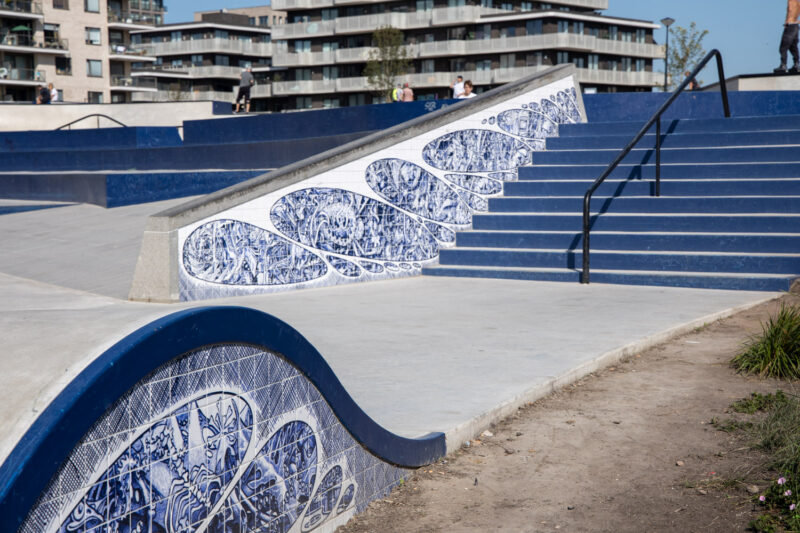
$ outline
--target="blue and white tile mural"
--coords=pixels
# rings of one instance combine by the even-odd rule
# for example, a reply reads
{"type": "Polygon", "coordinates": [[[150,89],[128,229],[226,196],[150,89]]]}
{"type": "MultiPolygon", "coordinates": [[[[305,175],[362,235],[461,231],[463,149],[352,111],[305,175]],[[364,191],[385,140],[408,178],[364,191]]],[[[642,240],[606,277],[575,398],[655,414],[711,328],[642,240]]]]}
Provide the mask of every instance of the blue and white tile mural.
{"type": "Polygon", "coordinates": [[[335,530],[374,499],[382,497],[411,472],[378,460],[353,439],[312,384],[280,356],[254,347],[234,344],[199,349],[162,366],[131,389],[103,415],[77,445],[24,521],[19,533],[157,533],[224,533],[259,531],[279,533],[335,530]]]}
{"type": "Polygon", "coordinates": [[[423,266],[437,261],[440,248],[455,245],[455,231],[470,228],[473,213],[488,210],[488,198],[502,193],[502,181],[516,180],[516,168],[533,163],[536,151],[544,149],[545,138],[557,135],[558,124],[582,122],[573,77],[567,77],[424,133],[396,145],[230,209],[179,230],[179,287],[181,300],[194,300],[389,278],[419,274],[423,266]]]}

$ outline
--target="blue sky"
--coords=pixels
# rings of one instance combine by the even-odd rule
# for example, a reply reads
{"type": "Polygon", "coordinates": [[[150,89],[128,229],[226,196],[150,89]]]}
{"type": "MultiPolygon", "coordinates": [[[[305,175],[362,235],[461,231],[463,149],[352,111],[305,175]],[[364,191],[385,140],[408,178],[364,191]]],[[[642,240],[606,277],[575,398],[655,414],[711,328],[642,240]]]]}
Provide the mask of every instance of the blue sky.
{"type": "MultiPolygon", "coordinates": [[[[722,51],[727,77],[739,74],[769,72],[779,63],[778,49],[786,7],[786,0],[609,0],[609,9],[604,13],[610,15],[656,21],[668,16],[676,20],[676,25],[687,27],[694,20],[698,27],[711,31],[703,43],[706,50],[717,48],[722,51]]],[[[167,0],[167,23],[190,21],[194,12],[203,10],[261,5],[257,0],[167,0]]],[[[710,69],[701,78],[706,84],[717,80],[712,64],[710,69]]],[[[663,43],[665,31],[656,29],[656,40],[663,43]]],[[[658,63],[655,69],[663,71],[663,62],[658,63]]]]}

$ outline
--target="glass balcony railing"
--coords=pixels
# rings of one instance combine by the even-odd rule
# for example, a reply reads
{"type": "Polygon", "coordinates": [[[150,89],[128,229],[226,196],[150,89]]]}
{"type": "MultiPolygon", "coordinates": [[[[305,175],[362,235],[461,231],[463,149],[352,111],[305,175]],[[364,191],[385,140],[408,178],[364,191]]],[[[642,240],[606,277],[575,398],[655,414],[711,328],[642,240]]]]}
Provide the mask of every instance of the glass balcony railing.
{"type": "Polygon", "coordinates": [[[9,66],[0,67],[0,83],[11,81],[44,82],[46,81],[45,72],[34,69],[22,68],[17,68],[9,66]]]}
{"type": "Polygon", "coordinates": [[[109,11],[108,18],[109,23],[145,25],[156,25],[158,21],[155,16],[146,14],[135,13],[114,11],[109,11]]]}
{"type": "Polygon", "coordinates": [[[111,77],[110,84],[112,88],[139,89],[155,90],[157,86],[155,78],[139,77],[135,77],[120,75],[112,75],[111,77]]]}
{"type": "Polygon", "coordinates": [[[36,2],[29,0],[5,0],[0,2],[0,14],[4,11],[12,11],[16,13],[24,13],[36,15],[42,15],[42,6],[41,2],[36,2]]]}
{"type": "Polygon", "coordinates": [[[142,48],[124,44],[120,43],[113,43],[109,45],[109,51],[111,55],[139,56],[143,56],[147,55],[147,51],[142,48]]]}

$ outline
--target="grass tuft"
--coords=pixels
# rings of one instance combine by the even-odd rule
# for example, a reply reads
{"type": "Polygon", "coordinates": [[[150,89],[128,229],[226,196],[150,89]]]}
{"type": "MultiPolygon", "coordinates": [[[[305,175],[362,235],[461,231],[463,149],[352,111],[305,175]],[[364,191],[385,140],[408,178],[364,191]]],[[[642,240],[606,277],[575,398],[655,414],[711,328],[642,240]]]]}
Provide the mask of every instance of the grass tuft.
{"type": "Polygon", "coordinates": [[[781,390],[777,390],[775,394],[770,393],[765,395],[760,393],[752,392],[750,397],[739,400],[730,405],[732,411],[740,413],[751,414],[762,411],[767,411],[771,409],[776,405],[786,402],[786,396],[781,390]]]}
{"type": "Polygon", "coordinates": [[[762,324],[762,334],[753,337],[746,343],[744,351],[733,359],[731,363],[739,372],[747,374],[756,374],[763,377],[770,377],[782,379],[800,379],[800,309],[783,305],[777,315],[769,318],[766,324],[762,324]]]}

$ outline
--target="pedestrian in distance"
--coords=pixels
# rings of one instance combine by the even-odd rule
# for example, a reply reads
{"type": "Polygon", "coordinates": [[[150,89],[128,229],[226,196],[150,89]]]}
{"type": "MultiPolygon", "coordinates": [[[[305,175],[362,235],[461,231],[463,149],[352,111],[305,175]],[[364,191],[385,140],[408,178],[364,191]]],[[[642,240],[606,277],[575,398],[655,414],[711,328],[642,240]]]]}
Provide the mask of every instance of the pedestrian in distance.
{"type": "Polygon", "coordinates": [[[239,113],[240,109],[240,101],[244,98],[245,108],[245,112],[249,114],[250,108],[250,92],[251,88],[255,83],[251,67],[248,67],[241,72],[240,79],[239,88],[236,100],[236,104],[235,113],[239,113]]]}
{"type": "Polygon", "coordinates": [[[800,74],[800,53],[798,49],[798,33],[800,29],[800,0],[787,0],[787,13],[780,45],[779,50],[781,62],[780,66],[773,71],[778,74],[787,73],[787,65],[788,53],[791,52],[794,62],[794,66],[789,72],[793,74],[800,74]]]}
{"type": "Polygon", "coordinates": [[[467,99],[475,97],[477,95],[473,91],[473,85],[471,80],[466,80],[463,85],[463,91],[461,95],[456,98],[461,99],[467,99]]]}
{"type": "MultiPolygon", "coordinates": [[[[692,91],[700,90],[700,86],[696,79],[692,78],[687,86],[687,90],[692,91]]],[[[690,71],[685,71],[684,75],[685,77],[689,77],[691,73],[690,71]]]]}
{"type": "Polygon", "coordinates": [[[414,95],[413,91],[410,87],[408,82],[407,81],[404,85],[402,93],[402,101],[405,102],[413,102],[414,100],[414,95]]]}
{"type": "Polygon", "coordinates": [[[50,103],[54,103],[59,101],[59,97],[58,92],[54,87],[53,83],[49,83],[48,88],[50,92],[50,103]]]}
{"type": "Polygon", "coordinates": [[[464,83],[462,75],[458,75],[455,80],[450,86],[453,92],[452,97],[455,98],[459,98],[462,93],[463,95],[464,89],[464,83]]]}
{"type": "Polygon", "coordinates": [[[50,104],[51,97],[50,94],[50,90],[44,85],[40,85],[39,89],[39,93],[37,97],[36,104],[50,104]]]}
{"type": "Polygon", "coordinates": [[[402,100],[402,96],[403,90],[402,85],[398,84],[397,87],[392,90],[391,97],[392,102],[401,102],[402,100]]]}

